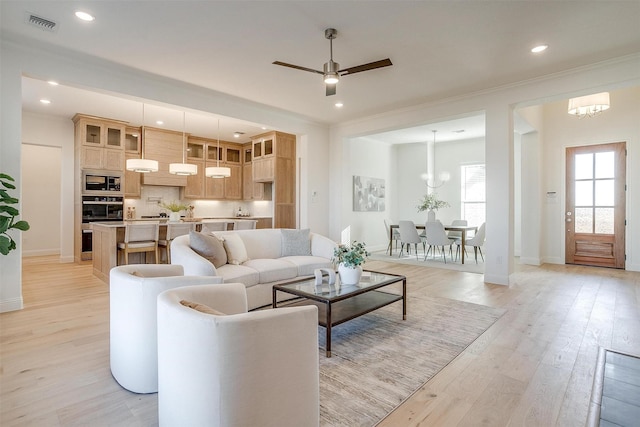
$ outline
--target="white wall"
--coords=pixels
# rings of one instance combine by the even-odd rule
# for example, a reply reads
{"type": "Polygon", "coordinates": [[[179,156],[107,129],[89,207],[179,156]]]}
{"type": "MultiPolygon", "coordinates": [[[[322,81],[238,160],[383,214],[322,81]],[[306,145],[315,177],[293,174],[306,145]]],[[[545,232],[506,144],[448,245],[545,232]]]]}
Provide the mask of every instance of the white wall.
{"type": "Polygon", "coordinates": [[[557,201],[553,203],[544,203],[542,211],[544,218],[543,245],[543,262],[563,264],[565,259],[564,230],[566,147],[627,141],[627,225],[626,238],[627,270],[640,271],[640,110],[640,85],[626,89],[614,90],[610,92],[611,109],[593,118],[578,119],[567,114],[567,101],[554,102],[545,105],[543,111],[543,176],[542,187],[543,193],[556,191],[557,201]]]}
{"type": "Polygon", "coordinates": [[[23,256],[59,255],[61,251],[61,148],[27,144],[22,144],[23,189],[21,218],[29,222],[30,228],[23,236],[23,256]]]}
{"type": "Polygon", "coordinates": [[[354,175],[372,178],[384,179],[386,195],[393,193],[394,179],[391,175],[391,166],[395,154],[392,146],[388,144],[363,138],[355,138],[348,145],[351,152],[352,163],[350,164],[351,176],[351,185],[349,190],[346,194],[345,204],[350,213],[349,223],[351,240],[357,240],[366,243],[369,250],[385,249],[387,241],[384,220],[389,218],[392,202],[386,197],[385,211],[379,212],[365,212],[353,211],[353,191],[352,184],[354,175]]]}
{"type": "MultiPolygon", "coordinates": [[[[74,126],[71,120],[63,118],[31,113],[24,113],[22,117],[22,140],[24,144],[46,147],[56,147],[60,154],[60,174],[55,184],[49,181],[38,180],[34,177],[24,183],[23,191],[27,196],[44,188],[51,188],[52,184],[58,187],[52,190],[58,192],[59,196],[58,212],[54,212],[48,223],[50,227],[54,224],[59,234],[57,243],[50,241],[39,249],[43,249],[49,245],[56,245],[61,262],[74,262],[73,252],[74,202],[74,126]]],[[[31,207],[30,214],[49,215],[52,206],[48,203],[31,207]]],[[[38,235],[38,241],[41,237],[39,232],[30,229],[23,237],[28,240],[33,240],[29,234],[38,235]]],[[[31,251],[31,255],[37,255],[33,247],[25,247],[25,251],[31,251]]],[[[43,159],[32,159],[32,161],[47,160],[43,159]]],[[[39,155],[45,154],[40,150],[39,155]]]]}

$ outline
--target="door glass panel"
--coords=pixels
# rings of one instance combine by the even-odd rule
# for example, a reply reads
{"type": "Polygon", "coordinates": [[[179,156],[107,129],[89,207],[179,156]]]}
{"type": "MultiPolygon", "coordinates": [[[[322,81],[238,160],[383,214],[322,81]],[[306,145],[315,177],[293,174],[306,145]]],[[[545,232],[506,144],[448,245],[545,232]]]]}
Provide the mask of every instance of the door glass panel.
{"type": "Polygon", "coordinates": [[[601,180],[595,181],[595,206],[614,206],[614,179],[608,180],[601,180]]]}
{"type": "Polygon", "coordinates": [[[593,208],[575,208],[575,233],[593,233],[593,208]]]}
{"type": "Polygon", "coordinates": [[[601,152],[595,154],[595,178],[614,178],[614,152],[601,152]]]}
{"type": "Polygon", "coordinates": [[[593,179],[593,153],[588,154],[577,154],[575,157],[575,179],[593,179]]]}
{"type": "Polygon", "coordinates": [[[595,208],[595,233],[604,234],[614,234],[614,208],[595,208]]]}
{"type": "Polygon", "coordinates": [[[576,181],[575,184],[575,206],[593,206],[593,181],[576,181]]]}

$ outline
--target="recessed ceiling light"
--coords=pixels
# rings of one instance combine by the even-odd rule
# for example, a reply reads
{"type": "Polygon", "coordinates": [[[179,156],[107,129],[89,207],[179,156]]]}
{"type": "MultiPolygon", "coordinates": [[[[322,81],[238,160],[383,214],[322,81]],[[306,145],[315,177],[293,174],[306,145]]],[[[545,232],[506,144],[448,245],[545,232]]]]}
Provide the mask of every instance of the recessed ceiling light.
{"type": "Polygon", "coordinates": [[[51,102],[50,100],[46,99],[40,99],[40,102],[43,104],[50,104],[51,102]]]}
{"type": "Polygon", "coordinates": [[[339,108],[343,107],[344,104],[341,102],[337,102],[336,104],[335,102],[335,107],[339,108]]]}
{"type": "Polygon", "coordinates": [[[261,127],[262,130],[266,130],[268,128],[264,126],[261,127]]]}
{"type": "Polygon", "coordinates": [[[545,51],[548,47],[548,45],[540,45],[531,49],[531,52],[534,53],[539,53],[545,51]]]}
{"type": "Polygon", "coordinates": [[[51,80],[49,81],[48,82],[49,85],[55,86],[59,85],[59,83],[55,81],[51,80]]]}
{"type": "Polygon", "coordinates": [[[239,138],[242,134],[243,136],[244,132],[243,132],[238,131],[234,132],[233,136],[236,138],[239,138]]]}
{"type": "Polygon", "coordinates": [[[156,123],[158,125],[163,125],[164,123],[163,121],[159,120],[157,120],[156,123]]]}
{"type": "Polygon", "coordinates": [[[466,131],[463,129],[459,129],[461,130],[455,130],[452,132],[457,133],[463,133],[466,131]]]}
{"type": "Polygon", "coordinates": [[[90,14],[86,12],[80,11],[76,11],[75,14],[76,17],[84,21],[88,21],[89,22],[95,20],[95,17],[90,14]]]}

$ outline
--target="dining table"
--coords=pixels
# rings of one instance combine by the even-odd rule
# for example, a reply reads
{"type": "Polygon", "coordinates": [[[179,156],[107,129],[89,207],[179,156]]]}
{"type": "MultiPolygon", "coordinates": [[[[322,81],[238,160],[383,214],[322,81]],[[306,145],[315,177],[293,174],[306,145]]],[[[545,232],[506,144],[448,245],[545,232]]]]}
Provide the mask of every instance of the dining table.
{"type": "MultiPolygon", "coordinates": [[[[445,225],[444,228],[447,231],[456,231],[461,232],[461,244],[462,248],[461,253],[461,263],[464,264],[465,260],[465,252],[464,248],[466,241],[466,236],[468,231],[476,232],[478,228],[477,226],[450,225],[445,225]]],[[[391,224],[389,228],[389,255],[393,255],[393,249],[392,245],[393,237],[393,233],[394,229],[399,229],[399,224],[391,224]]],[[[416,224],[416,230],[425,230],[425,224],[416,224]]]]}

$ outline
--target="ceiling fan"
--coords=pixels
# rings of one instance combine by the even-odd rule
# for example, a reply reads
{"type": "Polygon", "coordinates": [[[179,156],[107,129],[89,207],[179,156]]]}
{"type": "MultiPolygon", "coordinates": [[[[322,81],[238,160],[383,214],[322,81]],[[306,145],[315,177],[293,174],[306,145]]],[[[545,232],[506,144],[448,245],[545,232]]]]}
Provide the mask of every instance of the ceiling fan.
{"type": "Polygon", "coordinates": [[[389,58],[365,64],[344,69],[340,69],[338,63],[333,61],[332,40],[336,38],[337,34],[337,30],[333,28],[327,28],[325,31],[325,38],[329,39],[330,43],[330,61],[324,64],[323,71],[316,70],[296,65],[286,63],[279,61],[274,61],[273,64],[292,68],[315,73],[323,75],[326,86],[326,96],[336,95],[336,86],[340,77],[356,73],[375,69],[393,65],[389,58]]]}

